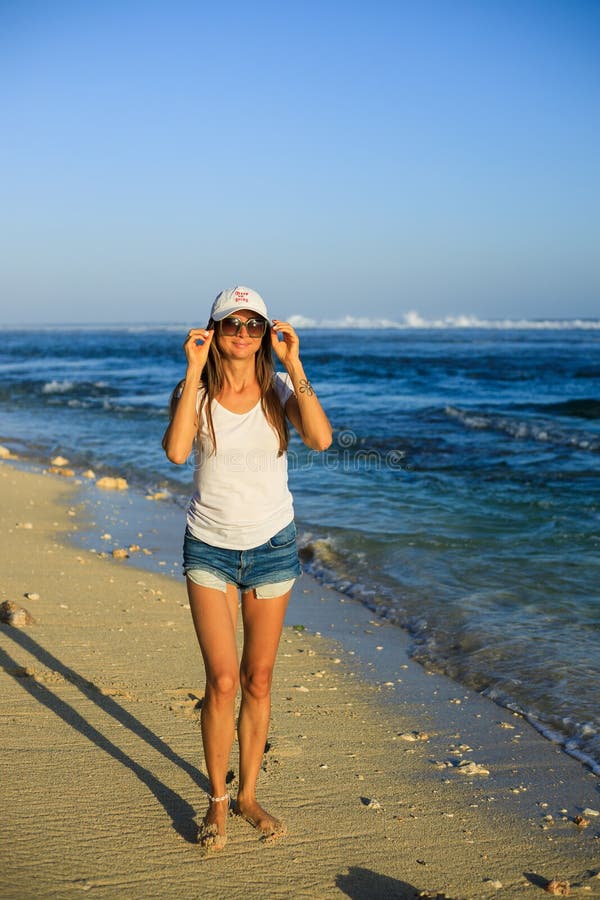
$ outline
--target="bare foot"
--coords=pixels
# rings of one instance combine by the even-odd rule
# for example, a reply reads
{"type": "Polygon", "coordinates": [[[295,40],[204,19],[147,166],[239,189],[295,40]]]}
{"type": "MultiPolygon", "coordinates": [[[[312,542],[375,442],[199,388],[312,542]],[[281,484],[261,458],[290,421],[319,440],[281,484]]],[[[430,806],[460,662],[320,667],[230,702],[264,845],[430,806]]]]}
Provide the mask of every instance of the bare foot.
{"type": "Polygon", "coordinates": [[[217,851],[223,849],[227,841],[226,828],[226,823],[229,807],[228,801],[215,802],[210,801],[208,810],[202,821],[198,831],[198,842],[205,851],[217,851]]]}
{"type": "Polygon", "coordinates": [[[249,800],[244,800],[238,796],[236,805],[238,814],[259,831],[261,832],[261,839],[265,841],[272,841],[286,834],[287,830],[283,823],[265,811],[258,803],[255,799],[249,800]]]}

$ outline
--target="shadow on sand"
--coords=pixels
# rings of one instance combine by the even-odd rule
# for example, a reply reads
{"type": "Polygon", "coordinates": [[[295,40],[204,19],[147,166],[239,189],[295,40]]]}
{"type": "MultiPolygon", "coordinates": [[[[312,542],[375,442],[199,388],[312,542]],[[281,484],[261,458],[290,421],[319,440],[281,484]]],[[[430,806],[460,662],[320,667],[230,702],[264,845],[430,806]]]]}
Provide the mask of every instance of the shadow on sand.
{"type": "MultiPolygon", "coordinates": [[[[22,688],[40,703],[110,756],[134,773],[151,792],[169,815],[174,829],[184,840],[195,844],[197,837],[197,827],[194,821],[195,810],[186,800],[158,779],[154,774],[134,760],[91,724],[78,712],[54,693],[42,682],[28,676],[26,671],[5,651],[0,648],[0,663],[7,673],[12,675],[22,688]]],[[[209,789],[208,780],[190,763],[174,751],[157,735],[110,696],[103,694],[98,687],[64,664],[27,634],[10,626],[2,626],[1,631],[37,659],[41,664],[73,685],[89,700],[167,759],[188,774],[194,783],[204,791],[209,789]]]]}
{"type": "Polygon", "coordinates": [[[360,867],[350,867],[347,874],[340,874],[336,876],[335,883],[337,888],[353,900],[415,900],[420,897],[427,897],[434,898],[447,896],[436,892],[423,891],[406,882],[360,867]]]}

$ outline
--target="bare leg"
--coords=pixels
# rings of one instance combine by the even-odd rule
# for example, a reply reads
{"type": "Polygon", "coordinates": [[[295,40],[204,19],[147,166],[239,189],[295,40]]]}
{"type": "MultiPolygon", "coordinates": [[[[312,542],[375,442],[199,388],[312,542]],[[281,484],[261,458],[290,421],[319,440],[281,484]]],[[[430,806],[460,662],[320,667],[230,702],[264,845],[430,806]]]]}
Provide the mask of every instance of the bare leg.
{"type": "MultiPolygon", "coordinates": [[[[211,785],[210,793],[216,798],[226,794],[226,776],[234,733],[234,705],[238,687],[238,660],[236,640],[236,631],[238,607],[237,588],[228,584],[226,593],[212,588],[202,587],[187,579],[188,593],[193,620],[204,662],[206,677],[206,689],[201,711],[201,727],[205,760],[211,785]]],[[[209,807],[200,829],[199,842],[207,849],[220,849],[225,843],[228,802],[222,801],[217,803],[210,801],[209,807]]]]}
{"type": "Polygon", "coordinates": [[[291,591],[277,598],[257,599],[253,591],[244,594],[242,600],[242,612],[244,628],[244,645],[240,671],[242,694],[238,723],[238,735],[240,751],[240,774],[237,804],[240,814],[268,837],[284,831],[282,824],[259,805],[256,799],[256,784],[263,756],[270,721],[272,676],[285,614],[291,591]]]}

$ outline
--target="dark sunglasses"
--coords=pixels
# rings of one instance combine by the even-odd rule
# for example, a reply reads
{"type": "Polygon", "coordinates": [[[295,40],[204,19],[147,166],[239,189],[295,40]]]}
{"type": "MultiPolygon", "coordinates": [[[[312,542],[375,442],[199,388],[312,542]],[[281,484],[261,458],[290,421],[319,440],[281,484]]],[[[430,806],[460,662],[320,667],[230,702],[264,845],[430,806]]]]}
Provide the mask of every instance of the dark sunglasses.
{"type": "Polygon", "coordinates": [[[240,332],[242,327],[246,327],[247,333],[250,338],[257,339],[262,338],[265,333],[267,322],[261,318],[252,318],[244,320],[234,316],[230,316],[220,320],[220,330],[222,335],[227,336],[237,336],[240,332]]]}

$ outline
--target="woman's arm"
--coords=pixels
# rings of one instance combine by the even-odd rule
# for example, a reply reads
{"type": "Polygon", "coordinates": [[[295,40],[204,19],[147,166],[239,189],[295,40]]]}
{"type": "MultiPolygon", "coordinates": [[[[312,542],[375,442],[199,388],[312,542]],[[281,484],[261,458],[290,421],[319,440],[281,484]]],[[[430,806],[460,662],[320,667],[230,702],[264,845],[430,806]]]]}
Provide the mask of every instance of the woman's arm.
{"type": "Polygon", "coordinates": [[[201,376],[215,330],[191,329],[184,344],[188,365],[182,392],[179,399],[175,401],[170,422],[162,439],[162,445],[169,460],[177,464],[185,463],[191,451],[198,426],[196,408],[197,394],[201,376]],[[197,340],[202,340],[203,344],[198,344],[197,340]]]}
{"type": "Polygon", "coordinates": [[[332,443],[332,428],[313,388],[307,378],[299,356],[299,340],[293,327],[288,323],[274,320],[275,326],[272,330],[273,350],[284,366],[290,377],[296,394],[288,399],[285,409],[287,416],[299,433],[304,443],[311,449],[324,452],[332,443]],[[277,332],[283,333],[283,340],[279,340],[277,332]]]}

